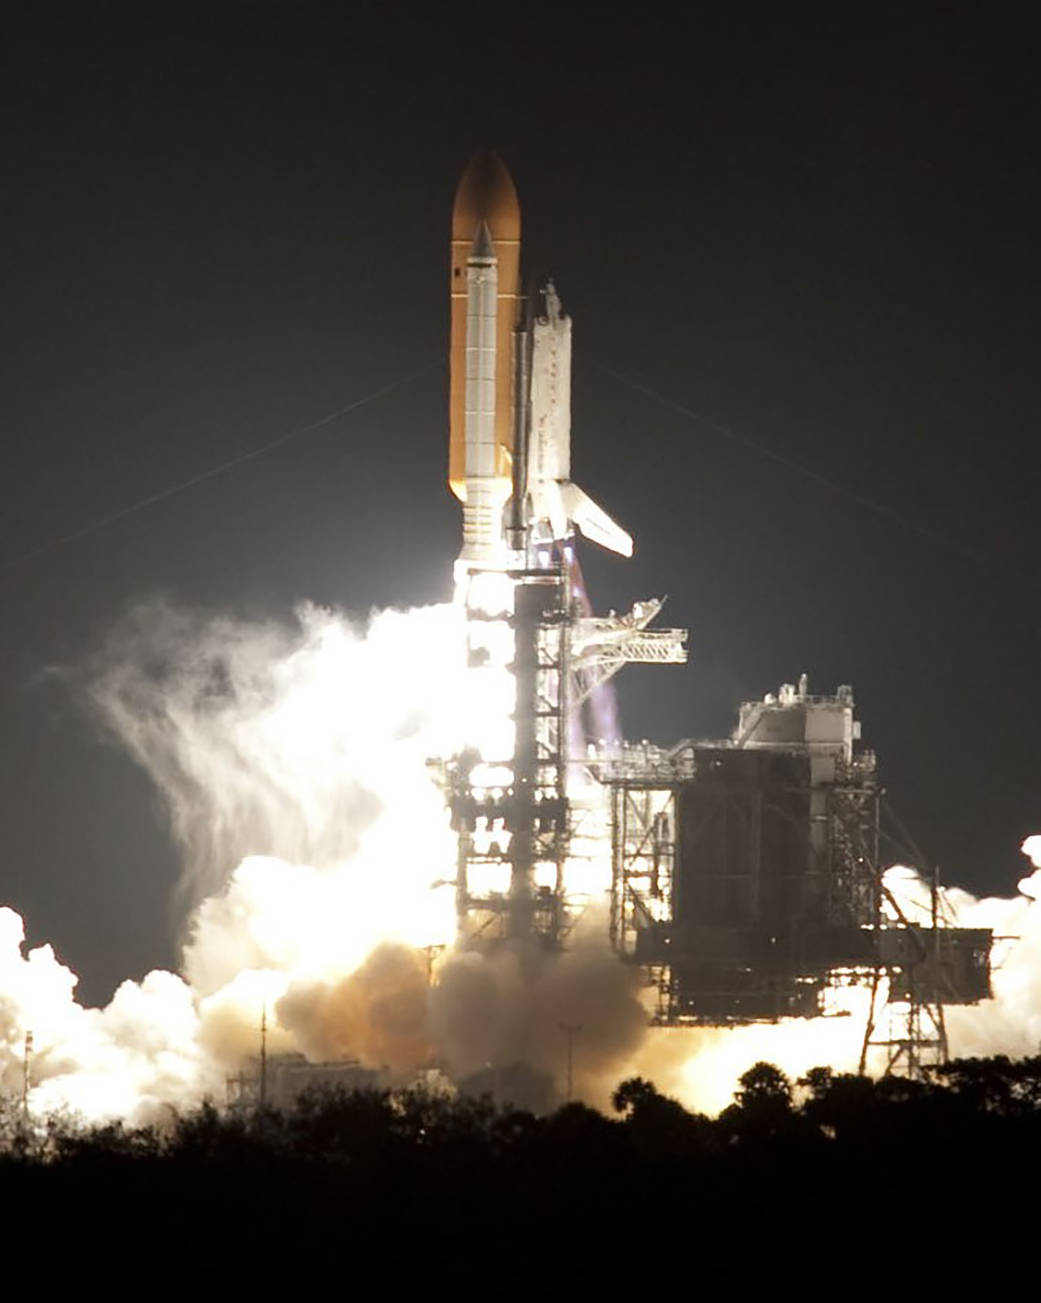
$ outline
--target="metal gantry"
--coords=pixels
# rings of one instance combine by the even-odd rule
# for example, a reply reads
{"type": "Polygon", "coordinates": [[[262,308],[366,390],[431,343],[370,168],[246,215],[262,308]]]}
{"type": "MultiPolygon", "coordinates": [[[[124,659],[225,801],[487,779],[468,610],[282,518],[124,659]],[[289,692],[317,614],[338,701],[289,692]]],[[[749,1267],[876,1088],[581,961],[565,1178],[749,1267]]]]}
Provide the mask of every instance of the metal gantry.
{"type": "Polygon", "coordinates": [[[803,683],[780,700],[768,698],[770,733],[743,709],[743,727],[729,742],[685,742],[670,750],[648,745],[602,749],[594,770],[610,791],[612,852],[611,941],[622,959],[640,965],[658,994],[655,1020],[668,1025],[723,1025],[822,1014],[827,988],[867,983],[871,993],[860,1067],[878,1052],[882,1071],[918,1075],[947,1056],[944,1006],[977,1002],[989,994],[990,932],[956,927],[943,915],[942,895],[934,881],[931,909],[922,921],[910,921],[886,885],[879,849],[880,795],[872,753],[853,750],[852,695],[847,687],[832,698],[810,698],[803,683]],[[820,709],[824,716],[809,723],[784,719],[784,708],[793,712],[820,709]],[[766,733],[766,745],[748,741],[753,728],[766,733]]]}
{"type": "Polygon", "coordinates": [[[623,958],[636,959],[641,929],[668,921],[672,906],[675,848],[677,771],[674,758],[658,748],[645,745],[639,749],[626,747],[619,755],[606,755],[595,768],[596,776],[610,791],[612,865],[610,935],[612,946],[623,958]]]}
{"type": "Polygon", "coordinates": [[[661,598],[636,603],[626,615],[611,614],[607,616],[584,615],[574,619],[571,630],[572,668],[573,677],[572,702],[577,707],[587,700],[597,688],[607,682],[626,664],[686,664],[688,631],[681,629],[651,629],[647,627],[659,614],[664,603],[661,598]]]}
{"type": "Polygon", "coordinates": [[[584,805],[568,795],[569,766],[576,765],[607,793],[611,846],[610,941],[622,960],[639,965],[658,993],[654,1021],[666,1025],[721,1025],[820,1016],[830,988],[867,983],[871,993],[861,1064],[879,1052],[884,1071],[918,1074],[947,1056],[944,1006],[976,1002],[989,994],[990,932],[951,927],[935,903],[926,924],[906,919],[886,887],[880,853],[880,798],[873,752],[858,749],[851,688],[841,687],[833,697],[810,696],[804,679],[741,709],[739,725],[730,740],[682,742],[673,747],[602,743],[582,757],[570,755],[581,705],[625,663],[681,663],[686,655],[684,630],[647,630],[662,603],[638,603],[627,616],[594,617],[571,595],[568,565],[562,562],[508,573],[512,586],[513,754],[497,762],[464,752],[445,767],[458,853],[456,892],[461,944],[482,947],[529,938],[545,949],[560,949],[575,921],[577,902],[568,895],[568,864],[584,805]]]}
{"type": "Polygon", "coordinates": [[[463,944],[488,945],[505,940],[531,937],[547,947],[559,946],[568,927],[564,876],[571,830],[567,790],[570,653],[567,573],[560,567],[512,572],[513,606],[509,619],[513,635],[514,753],[491,763],[492,770],[507,776],[504,785],[490,786],[473,779],[482,759],[475,753],[458,756],[447,768],[450,810],[458,839],[456,894],[459,933],[463,944]],[[493,870],[492,885],[481,888],[475,884],[493,870]]]}
{"type": "Polygon", "coordinates": [[[514,595],[509,620],[513,638],[514,752],[489,766],[506,779],[496,787],[474,778],[490,768],[476,753],[463,753],[444,767],[452,817],[458,840],[456,895],[459,934],[464,944],[489,946],[510,938],[534,937],[542,946],[559,949],[572,926],[580,903],[569,894],[567,867],[581,810],[569,797],[569,769],[584,762],[570,756],[572,735],[581,735],[576,722],[584,702],[625,663],[684,663],[686,630],[647,630],[662,606],[661,600],[637,603],[626,616],[591,617],[572,595],[569,564],[562,560],[508,573],[514,595]],[[494,885],[483,889],[476,885],[490,870],[494,885]]]}
{"type": "Polygon", "coordinates": [[[879,932],[878,965],[873,976],[870,1002],[860,1061],[861,1072],[866,1069],[873,1050],[881,1054],[884,1071],[919,1077],[949,1058],[944,1006],[975,1003],[990,996],[992,933],[987,929],[973,929],[954,926],[945,908],[937,870],[931,872],[928,912],[923,921],[914,921],[889,888],[882,882],[883,908],[886,920],[879,932]]]}

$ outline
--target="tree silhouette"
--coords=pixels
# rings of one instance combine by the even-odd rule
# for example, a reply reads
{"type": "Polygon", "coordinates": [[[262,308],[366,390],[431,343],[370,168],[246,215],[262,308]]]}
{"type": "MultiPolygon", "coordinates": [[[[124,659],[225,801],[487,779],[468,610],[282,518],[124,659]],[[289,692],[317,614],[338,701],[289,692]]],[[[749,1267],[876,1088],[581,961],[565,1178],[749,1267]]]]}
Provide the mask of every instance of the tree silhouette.
{"type": "MultiPolygon", "coordinates": [[[[286,1110],[227,1111],[208,1103],[154,1127],[76,1126],[67,1118],[26,1118],[9,1104],[0,1109],[0,1195],[14,1212],[11,1226],[73,1223],[96,1238],[119,1224],[127,1242],[158,1227],[173,1237],[204,1227],[245,1234],[258,1244],[287,1240],[316,1254],[339,1244],[347,1225],[355,1243],[367,1244],[392,1233],[396,1244],[494,1244],[508,1227],[525,1226],[534,1234],[599,1233],[624,1209],[627,1218],[650,1220],[666,1244],[695,1228],[715,1246],[736,1226],[749,1243],[768,1230],[787,1237],[828,1221],[830,1190],[854,1189],[863,1206],[884,1207],[912,1197],[917,1227],[969,1191],[1002,1186],[1041,1148],[1041,1060],[995,1059],[950,1063],[926,1082],[868,1079],[817,1066],[794,1083],[775,1065],[757,1062],[742,1075],[731,1105],[715,1120],[693,1114],[641,1077],[628,1078],[614,1091],[612,1117],[575,1102],[544,1116],[478,1099],[417,1091],[313,1092],[286,1110]]],[[[963,1206],[982,1216],[979,1200],[963,1206]]]]}
{"type": "Polygon", "coordinates": [[[652,1083],[636,1075],[621,1082],[612,1095],[612,1105],[617,1112],[632,1115],[640,1105],[645,1107],[653,1100],[661,1098],[652,1083]]]}
{"type": "Polygon", "coordinates": [[[720,1125],[729,1130],[735,1138],[763,1138],[769,1136],[788,1136],[798,1131],[801,1119],[794,1110],[792,1084],[787,1076],[773,1064],[760,1061],[747,1070],[739,1079],[739,1087],[735,1092],[734,1103],[722,1112],[719,1119],[720,1125]]]}

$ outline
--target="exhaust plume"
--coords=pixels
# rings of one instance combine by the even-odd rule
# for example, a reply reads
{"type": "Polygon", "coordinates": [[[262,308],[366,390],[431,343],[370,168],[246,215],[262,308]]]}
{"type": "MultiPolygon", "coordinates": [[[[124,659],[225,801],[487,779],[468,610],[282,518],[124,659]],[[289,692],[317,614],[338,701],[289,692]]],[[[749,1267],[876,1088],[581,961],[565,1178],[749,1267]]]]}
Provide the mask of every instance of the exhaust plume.
{"type": "Polygon", "coordinates": [[[452,954],[443,964],[431,996],[430,1025],[432,1036],[454,1077],[463,1079],[489,1067],[508,1067],[521,1063],[562,1083],[566,1069],[566,1027],[574,1029],[574,1078],[581,1095],[591,1101],[605,1104],[618,1080],[617,1073],[644,1039],[647,1016],[639,998],[638,971],[621,965],[601,939],[606,936],[606,919],[586,917],[569,950],[554,956],[530,946],[516,943],[490,954],[468,952],[452,954]]]}
{"type": "MultiPolygon", "coordinates": [[[[67,1106],[92,1119],[158,1120],[208,1094],[221,1099],[226,1076],[258,1051],[261,1014],[266,1010],[269,1053],[293,1050],[315,1059],[349,1056],[402,1077],[437,1060],[458,1077],[519,1063],[553,1078],[562,1098],[567,1058],[566,1027],[571,1029],[575,1093],[602,1107],[619,1079],[638,1072],[691,1106],[713,1111],[727,1103],[739,1073],[763,1058],[796,1075],[821,1062],[852,1070],[859,1055],[866,988],[837,992],[834,1018],[728,1030],[646,1030],[647,1009],[637,974],[609,953],[601,910],[607,865],[581,861],[591,903],[563,955],[548,956],[513,945],[493,955],[455,952],[452,891],[431,885],[454,877],[456,846],[427,758],[454,754],[479,729],[508,738],[511,694],[486,673],[480,695],[466,677],[462,613],[450,605],[376,613],[364,624],[313,606],[301,606],[287,624],[207,616],[153,603],[128,617],[84,671],[72,677],[100,725],[146,770],[156,787],[184,863],[183,975],[159,972],[121,986],[105,1009],[86,1009],[75,1000],[76,977],[46,945],[26,952],[21,919],[0,908],[0,1085],[11,1096],[22,1092],[26,1032],[33,1031],[30,1104],[34,1112],[67,1106]]],[[[956,889],[944,892],[944,910],[952,924],[991,927],[998,938],[992,1002],[947,1012],[952,1054],[1035,1053],[1041,1036],[1041,874],[1040,870],[1023,879],[1017,897],[978,900],[956,889]]],[[[909,870],[893,869],[887,882],[908,912],[928,907],[928,889],[909,870]]],[[[1027,839],[1023,850],[1041,866],[1040,837],[1027,839]]]]}

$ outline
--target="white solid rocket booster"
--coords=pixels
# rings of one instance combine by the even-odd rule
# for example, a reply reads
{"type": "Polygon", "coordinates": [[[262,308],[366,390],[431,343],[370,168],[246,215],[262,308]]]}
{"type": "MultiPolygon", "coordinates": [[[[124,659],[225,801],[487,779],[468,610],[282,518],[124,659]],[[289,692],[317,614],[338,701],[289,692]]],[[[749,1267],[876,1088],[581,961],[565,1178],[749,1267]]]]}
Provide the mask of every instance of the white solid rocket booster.
{"type": "Polygon", "coordinates": [[[465,497],[463,507],[463,548],[461,559],[473,562],[491,562],[502,550],[501,492],[496,479],[496,376],[498,285],[497,262],[487,224],[482,222],[467,263],[466,369],[464,419],[465,453],[465,497]]]}

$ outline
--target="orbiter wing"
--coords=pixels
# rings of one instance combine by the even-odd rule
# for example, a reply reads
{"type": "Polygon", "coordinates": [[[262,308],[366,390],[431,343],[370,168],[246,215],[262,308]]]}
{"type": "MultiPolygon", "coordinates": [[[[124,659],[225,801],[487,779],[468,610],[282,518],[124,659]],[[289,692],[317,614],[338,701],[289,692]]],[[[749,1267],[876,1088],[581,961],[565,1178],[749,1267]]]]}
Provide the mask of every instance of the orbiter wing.
{"type": "Polygon", "coordinates": [[[570,481],[565,481],[559,485],[565,516],[585,537],[605,548],[627,557],[633,554],[633,541],[631,536],[623,529],[579,487],[570,481]]]}

